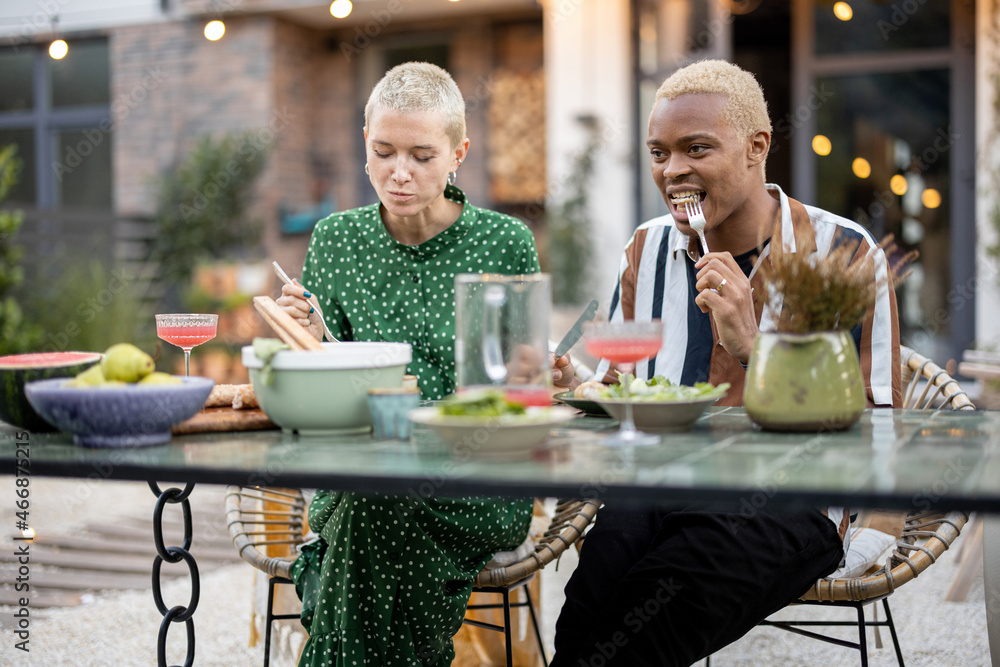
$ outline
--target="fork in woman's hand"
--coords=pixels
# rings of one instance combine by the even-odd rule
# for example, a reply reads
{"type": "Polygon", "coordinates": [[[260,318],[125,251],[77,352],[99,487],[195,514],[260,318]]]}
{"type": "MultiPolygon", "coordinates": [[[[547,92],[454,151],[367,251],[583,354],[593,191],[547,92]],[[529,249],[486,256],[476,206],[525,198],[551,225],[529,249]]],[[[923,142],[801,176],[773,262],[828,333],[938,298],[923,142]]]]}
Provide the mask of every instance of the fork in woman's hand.
{"type": "Polygon", "coordinates": [[[707,222],[703,212],[700,197],[694,196],[686,201],[684,205],[688,216],[688,225],[699,234],[703,255],[709,253],[709,251],[705,237],[704,230],[707,222]]]}

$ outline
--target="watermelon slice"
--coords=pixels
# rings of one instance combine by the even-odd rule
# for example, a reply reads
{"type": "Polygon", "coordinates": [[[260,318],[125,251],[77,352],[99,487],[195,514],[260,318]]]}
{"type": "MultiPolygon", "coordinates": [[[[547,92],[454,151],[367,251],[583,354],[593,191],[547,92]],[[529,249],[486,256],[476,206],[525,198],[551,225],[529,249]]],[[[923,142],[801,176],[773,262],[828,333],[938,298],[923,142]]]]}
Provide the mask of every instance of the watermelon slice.
{"type": "Polygon", "coordinates": [[[49,432],[55,429],[38,415],[25,398],[23,388],[26,383],[36,380],[63,377],[73,377],[101,360],[102,354],[91,352],[45,352],[0,356],[0,420],[21,428],[34,432],[49,432]]]}

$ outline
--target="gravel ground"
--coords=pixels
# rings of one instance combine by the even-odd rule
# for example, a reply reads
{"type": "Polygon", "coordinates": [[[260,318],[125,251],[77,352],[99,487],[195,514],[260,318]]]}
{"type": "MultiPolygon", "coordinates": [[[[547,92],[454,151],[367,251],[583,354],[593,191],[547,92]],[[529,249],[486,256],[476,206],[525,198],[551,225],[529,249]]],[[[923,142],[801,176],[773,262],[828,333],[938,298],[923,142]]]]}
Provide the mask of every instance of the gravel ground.
{"type": "MultiPolygon", "coordinates": [[[[159,615],[148,591],[97,594],[80,607],[31,611],[30,654],[15,649],[9,608],[0,608],[0,665],[77,666],[154,666],[159,615]]],[[[986,631],[983,581],[980,573],[964,603],[942,602],[956,570],[957,559],[953,550],[917,580],[906,585],[891,597],[891,605],[908,667],[973,667],[990,665],[986,631]]],[[[262,665],[262,645],[249,649],[250,619],[255,570],[242,563],[202,575],[200,603],[194,618],[197,643],[195,665],[227,667],[262,665]]],[[[114,516],[152,510],[153,498],[145,484],[36,478],[32,480],[32,521],[38,531],[69,534],[97,516],[114,516]]],[[[711,659],[714,667],[755,666],[858,665],[857,652],[769,628],[758,628],[711,659]]],[[[575,552],[569,550],[556,570],[549,568],[543,578],[543,618],[550,657],[552,630],[562,599],[562,587],[575,565],[575,552]]],[[[222,509],[222,487],[197,486],[191,500],[196,506],[222,509]]],[[[167,663],[184,664],[184,630],[176,624],[169,629],[167,663]]],[[[164,598],[167,605],[184,604],[189,597],[189,585],[183,581],[164,585],[164,598]]],[[[896,664],[887,631],[883,636],[886,648],[870,650],[871,667],[896,664]]],[[[0,507],[0,523],[13,526],[13,507],[0,507]]],[[[812,610],[783,610],[782,616],[803,618],[812,610]]],[[[9,489],[13,478],[0,476],[0,488],[9,489]]],[[[9,584],[10,572],[5,569],[1,583],[9,584]]],[[[853,611],[841,611],[844,618],[851,619],[853,611]]]]}

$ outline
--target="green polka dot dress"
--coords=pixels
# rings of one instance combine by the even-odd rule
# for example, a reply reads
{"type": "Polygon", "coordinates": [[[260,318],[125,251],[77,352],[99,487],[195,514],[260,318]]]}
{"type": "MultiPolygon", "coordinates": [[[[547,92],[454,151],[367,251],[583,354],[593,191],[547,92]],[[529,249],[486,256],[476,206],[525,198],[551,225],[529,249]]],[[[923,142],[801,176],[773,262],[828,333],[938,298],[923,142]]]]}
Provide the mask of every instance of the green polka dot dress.
{"type": "MultiPolygon", "coordinates": [[[[321,539],[304,547],[291,572],[303,605],[302,622],[310,634],[299,665],[393,667],[405,665],[448,667],[455,656],[451,637],[459,630],[474,578],[495,552],[514,548],[525,539],[531,515],[531,499],[405,497],[318,490],[309,508],[310,527],[321,539]]],[[[460,218],[444,232],[415,247],[396,242],[384,229],[377,204],[333,215],[320,222],[313,234],[301,282],[319,298],[332,332],[340,339],[409,342],[414,352],[409,372],[417,376],[425,398],[438,399],[454,390],[454,276],[460,273],[535,273],[540,269],[531,231],[514,218],[471,206],[461,191],[449,185],[444,194],[464,207],[460,218]]]]}
{"type": "Polygon", "coordinates": [[[388,667],[407,666],[448,667],[454,659],[453,635],[459,630],[475,577],[497,551],[513,549],[525,539],[531,514],[531,501],[494,498],[440,498],[402,497],[340,492],[318,492],[309,509],[310,528],[321,535],[321,540],[307,545],[292,567],[292,577],[303,603],[302,621],[309,634],[299,665],[388,667]]]}
{"type": "Polygon", "coordinates": [[[531,274],[540,271],[533,236],[526,226],[515,218],[469,205],[460,189],[448,185],[444,195],[464,207],[457,221],[438,235],[419,245],[407,245],[394,240],[384,228],[377,204],[332,215],[319,222],[312,236],[301,281],[318,298],[333,335],[342,340],[410,342],[414,356],[408,372],[417,377],[425,398],[438,399],[454,391],[455,364],[454,277],[461,273],[531,274]]]}

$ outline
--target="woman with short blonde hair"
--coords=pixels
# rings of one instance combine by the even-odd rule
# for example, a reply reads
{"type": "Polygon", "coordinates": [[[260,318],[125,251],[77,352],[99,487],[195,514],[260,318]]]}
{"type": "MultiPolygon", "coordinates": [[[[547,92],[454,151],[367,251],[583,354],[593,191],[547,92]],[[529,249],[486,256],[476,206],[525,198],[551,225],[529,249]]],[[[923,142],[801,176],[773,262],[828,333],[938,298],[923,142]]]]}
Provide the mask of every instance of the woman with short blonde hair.
{"type": "MultiPolygon", "coordinates": [[[[380,200],[371,205],[331,215],[316,225],[305,260],[301,285],[285,285],[277,302],[319,340],[322,331],[320,313],[338,340],[405,342],[411,345],[413,359],[407,371],[417,377],[424,399],[439,399],[455,391],[455,276],[460,273],[530,274],[540,271],[533,236],[524,224],[512,217],[473,206],[454,182],[470,143],[465,134],[464,101],[448,72],[429,63],[407,63],[391,69],[375,87],[365,108],[366,172],[380,200]]],[[[409,497],[319,490],[309,506],[309,525],[320,539],[307,545],[292,566],[292,577],[303,604],[302,621],[310,636],[300,659],[300,666],[405,666],[448,667],[455,654],[451,637],[459,630],[475,577],[496,552],[516,548],[526,537],[533,504],[531,498],[441,498],[431,490],[430,495],[413,492],[409,497]]]]}

